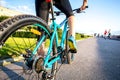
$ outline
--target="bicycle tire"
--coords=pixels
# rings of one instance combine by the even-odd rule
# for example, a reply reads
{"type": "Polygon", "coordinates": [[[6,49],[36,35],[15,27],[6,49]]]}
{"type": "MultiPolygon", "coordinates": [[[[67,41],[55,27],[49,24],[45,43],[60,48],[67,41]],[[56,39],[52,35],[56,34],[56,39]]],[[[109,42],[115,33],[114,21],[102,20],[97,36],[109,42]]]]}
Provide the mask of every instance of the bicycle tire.
{"type": "MultiPolygon", "coordinates": [[[[1,48],[0,49],[4,49],[3,48],[7,43],[6,42],[9,38],[10,36],[11,38],[11,34],[13,36],[15,32],[20,31],[18,30],[22,28],[23,29],[29,28],[28,29],[28,31],[31,26],[33,29],[34,26],[32,25],[37,24],[39,24],[43,26],[44,26],[44,28],[47,30],[43,31],[45,34],[46,36],[47,34],[50,40],[50,35],[51,31],[49,27],[45,21],[38,17],[31,15],[19,15],[14,17],[13,17],[6,20],[0,23],[0,44],[1,48]]],[[[53,64],[53,68],[51,72],[55,74],[55,69],[57,65],[55,64],[53,64]]],[[[57,53],[55,52],[54,51],[56,47],[53,47],[53,53],[54,56],[54,53],[57,53]]],[[[18,51],[18,50],[20,49],[16,50],[16,52],[17,50],[20,54],[24,52],[21,51],[18,51]]],[[[36,38],[36,36],[39,36],[37,35],[35,35],[35,41],[37,41],[36,38]]],[[[32,45],[37,43],[36,42],[31,45],[34,46],[32,45]]],[[[17,44],[16,47],[20,45],[18,44],[17,44]]],[[[23,47],[25,48],[28,46],[23,47]]],[[[45,30],[43,28],[41,29],[45,30]]],[[[25,40],[22,41],[25,42],[25,40]]],[[[17,42],[16,40],[15,44],[17,42]]],[[[37,27],[36,25],[35,27],[37,27]]],[[[19,40],[18,42],[20,42],[19,40]]],[[[24,37],[23,38],[24,40],[24,37]]],[[[25,44],[26,46],[26,43],[25,44]]]]}
{"type": "Polygon", "coordinates": [[[46,23],[46,22],[39,18],[35,16],[31,15],[20,15],[16,16],[12,18],[10,18],[0,23],[0,42],[4,42],[7,38],[7,36],[8,38],[10,34],[21,27],[23,25],[27,25],[31,23],[39,23],[43,25],[44,25],[44,26],[50,33],[50,29],[49,29],[47,24],[46,23]],[[21,26],[16,26],[19,25],[21,26]]]}
{"type": "Polygon", "coordinates": [[[71,54],[69,50],[68,39],[70,35],[69,36],[69,31],[67,31],[66,37],[65,50],[67,62],[69,64],[71,64],[74,59],[74,54],[72,52],[71,54]]]}

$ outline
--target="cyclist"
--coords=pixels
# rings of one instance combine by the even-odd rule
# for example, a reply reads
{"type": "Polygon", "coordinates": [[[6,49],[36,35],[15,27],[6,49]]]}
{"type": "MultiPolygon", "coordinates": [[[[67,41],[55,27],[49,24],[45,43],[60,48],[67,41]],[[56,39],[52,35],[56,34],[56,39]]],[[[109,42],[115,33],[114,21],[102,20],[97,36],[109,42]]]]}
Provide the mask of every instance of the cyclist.
{"type": "Polygon", "coordinates": [[[107,34],[107,30],[105,30],[104,33],[104,39],[106,39],[107,34]]]}
{"type": "MultiPolygon", "coordinates": [[[[64,13],[68,19],[68,25],[70,28],[70,32],[69,32],[71,36],[69,38],[69,46],[71,50],[75,53],[77,52],[76,42],[75,39],[74,24],[74,18],[75,18],[70,4],[69,0],[54,0],[54,3],[55,7],[56,7],[64,13]]],[[[48,16],[50,7],[50,3],[45,2],[50,0],[35,0],[36,14],[36,15],[44,20],[48,23],[48,16]]],[[[38,55],[44,56],[44,44],[41,44],[43,45],[39,48],[38,52],[38,55]]],[[[87,4],[87,0],[83,0],[83,5],[79,8],[82,10],[86,9],[87,4]]],[[[41,31],[39,28],[37,29],[41,31]]],[[[39,37],[40,39],[40,36],[39,37]]]]}

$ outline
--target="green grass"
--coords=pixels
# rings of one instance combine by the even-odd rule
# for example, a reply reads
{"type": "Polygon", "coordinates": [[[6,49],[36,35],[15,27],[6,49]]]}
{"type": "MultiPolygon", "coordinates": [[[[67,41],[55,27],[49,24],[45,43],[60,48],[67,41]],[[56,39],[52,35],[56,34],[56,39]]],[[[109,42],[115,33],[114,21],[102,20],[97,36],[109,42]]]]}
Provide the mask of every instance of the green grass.
{"type": "MultiPolygon", "coordinates": [[[[18,56],[22,53],[25,53],[24,49],[29,46],[32,46],[34,44],[34,48],[36,43],[35,41],[37,40],[33,38],[28,38],[30,39],[26,38],[16,38],[12,39],[14,38],[9,38],[6,42],[4,46],[0,49],[0,59],[2,59],[10,57],[14,57],[18,56]],[[17,44],[19,46],[16,46],[16,42],[17,44]],[[25,41],[26,44],[24,44],[25,41]],[[31,44],[30,45],[30,43],[31,43],[31,44]]],[[[30,48],[32,49],[33,47],[30,48]]]]}
{"type": "MultiPolygon", "coordinates": [[[[25,49],[29,47],[30,50],[33,50],[36,45],[36,40],[38,39],[34,38],[22,38],[14,37],[14,40],[13,38],[9,38],[5,43],[5,44],[0,50],[0,59],[10,58],[20,56],[22,54],[26,53],[25,50],[25,49]],[[18,46],[16,46],[17,43],[18,46]]],[[[50,43],[50,42],[47,38],[45,42],[45,47],[48,47],[50,43]]]]}
{"type": "MultiPolygon", "coordinates": [[[[16,57],[20,55],[21,54],[22,54],[26,53],[24,49],[29,47],[32,46],[30,49],[33,50],[33,49],[36,45],[36,40],[38,39],[32,38],[20,38],[16,37],[13,39],[14,38],[9,38],[6,42],[4,46],[0,49],[0,59],[3,59],[12,57],[16,57]],[[16,46],[16,42],[17,44],[19,46],[16,46]],[[25,43],[27,44],[24,44],[25,43]]],[[[51,42],[47,39],[45,42],[45,47],[48,47],[50,43],[51,42]]],[[[79,38],[81,39],[76,39],[78,40],[82,40],[87,38],[79,38]]],[[[60,40],[59,41],[60,43],[60,40]]]]}

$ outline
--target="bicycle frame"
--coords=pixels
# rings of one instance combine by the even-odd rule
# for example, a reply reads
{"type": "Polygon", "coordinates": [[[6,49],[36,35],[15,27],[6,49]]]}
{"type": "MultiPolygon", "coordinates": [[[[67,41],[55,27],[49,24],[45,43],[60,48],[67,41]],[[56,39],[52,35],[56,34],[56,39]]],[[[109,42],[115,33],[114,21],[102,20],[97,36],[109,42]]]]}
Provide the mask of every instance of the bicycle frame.
{"type": "MultiPolygon", "coordinates": [[[[52,25],[51,23],[50,27],[53,31],[52,35],[51,36],[50,44],[48,50],[47,55],[44,59],[44,66],[43,64],[44,68],[47,68],[45,69],[49,68],[48,69],[51,68],[52,68],[52,64],[53,64],[57,61],[61,59],[61,54],[58,53],[59,48],[57,47],[61,47],[62,52],[64,49],[64,44],[67,32],[69,29],[68,25],[67,27],[68,21],[67,19],[63,20],[60,24],[57,24],[55,21],[53,9],[53,5],[51,1],[51,6],[52,14],[51,12],[52,16],[52,25]],[[57,52],[54,57],[53,55],[51,58],[50,54],[51,55],[52,48],[53,46],[53,42],[55,38],[57,48],[57,52]],[[63,25],[64,27],[62,34],[62,37],[59,44],[58,40],[58,34],[57,29],[61,28],[63,25]]],[[[40,40],[37,45],[32,54],[32,56],[35,55],[38,49],[41,45],[44,40],[45,40],[46,36],[44,35],[40,40]]],[[[35,24],[36,26],[41,27],[45,30],[43,25],[42,27],[40,24],[35,24]]],[[[32,60],[32,57],[31,58],[32,60]]]]}
{"type": "MultiPolygon", "coordinates": [[[[49,61],[49,60],[51,57],[50,56],[52,49],[54,39],[57,39],[55,40],[56,42],[57,49],[60,49],[57,47],[61,47],[62,50],[64,50],[64,44],[67,32],[69,29],[70,28],[66,25],[68,24],[67,19],[63,20],[59,25],[57,24],[56,24],[55,20],[52,20],[52,23],[50,27],[53,28],[51,27],[55,28],[52,30],[54,30],[51,37],[50,45],[48,50],[47,55],[44,60],[44,67],[47,68],[51,68],[52,66],[52,64],[61,59],[60,55],[61,57],[61,54],[57,54],[55,58],[53,55],[54,58],[53,59],[49,61]],[[59,44],[58,40],[58,34],[57,29],[61,28],[63,25],[64,27],[62,34],[62,37],[59,44]]],[[[38,43],[38,44],[34,50],[33,53],[33,55],[36,54],[37,50],[44,40],[45,38],[45,36],[43,36],[38,43]]],[[[37,26],[42,27],[44,27],[38,24],[36,24],[37,26]]]]}

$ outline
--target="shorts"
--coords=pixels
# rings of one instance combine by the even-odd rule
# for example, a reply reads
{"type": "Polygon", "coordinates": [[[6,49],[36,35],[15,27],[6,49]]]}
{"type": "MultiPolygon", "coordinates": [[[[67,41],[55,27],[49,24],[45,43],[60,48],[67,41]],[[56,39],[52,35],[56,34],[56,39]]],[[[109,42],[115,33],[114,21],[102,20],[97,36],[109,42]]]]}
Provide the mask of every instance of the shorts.
{"type": "MultiPolygon", "coordinates": [[[[40,17],[47,22],[48,22],[48,16],[50,7],[50,3],[48,3],[44,0],[35,0],[36,14],[39,18],[40,17]]],[[[65,14],[67,18],[72,15],[74,15],[72,9],[71,5],[70,4],[69,0],[54,0],[55,4],[54,2],[54,6],[60,10],[65,14]]]]}

